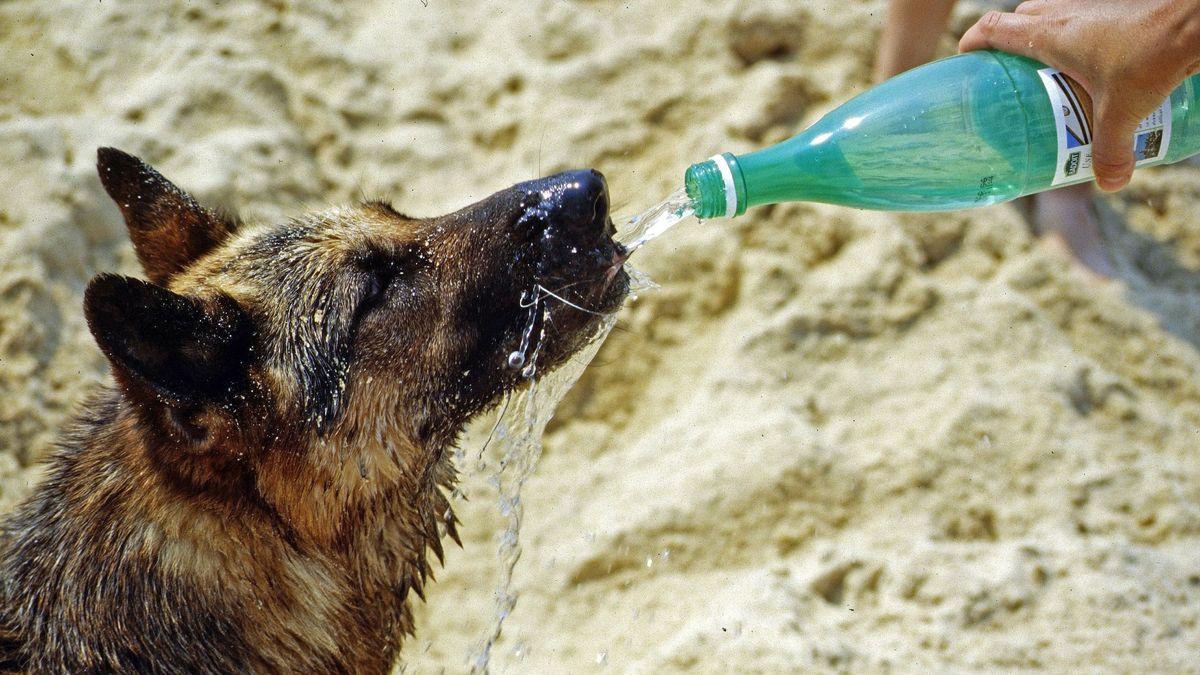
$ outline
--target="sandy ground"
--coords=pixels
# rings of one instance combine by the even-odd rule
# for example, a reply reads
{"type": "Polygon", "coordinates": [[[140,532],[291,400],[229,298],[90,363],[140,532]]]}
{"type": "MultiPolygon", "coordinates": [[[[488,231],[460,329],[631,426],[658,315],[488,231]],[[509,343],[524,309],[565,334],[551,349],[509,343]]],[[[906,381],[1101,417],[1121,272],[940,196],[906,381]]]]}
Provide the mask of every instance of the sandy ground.
{"type": "MultiPolygon", "coordinates": [[[[522,595],[491,661],[496,672],[898,670],[1200,671],[1200,220],[1200,168],[1183,165],[1143,174],[1104,210],[1123,282],[1105,288],[1089,282],[1059,253],[1032,240],[1018,212],[1008,205],[967,214],[899,216],[806,205],[763,208],[735,222],[688,223],[639,254],[638,264],[663,286],[635,301],[550,428],[543,460],[525,490],[524,552],[514,586],[522,595]]],[[[417,215],[443,212],[522,179],[570,167],[595,166],[607,173],[621,215],[629,216],[672,190],[685,165],[721,150],[742,151],[777,140],[865,86],[882,12],[880,1],[627,2],[384,0],[359,3],[181,3],[12,0],[0,5],[0,501],[4,509],[27,491],[60,423],[106,368],[83,325],[79,294],[98,270],[137,271],[119,217],[93,174],[94,148],[109,143],[143,155],[208,203],[236,209],[249,219],[282,218],[311,206],[378,195],[417,215]]],[[[410,672],[461,671],[491,621],[499,514],[485,476],[467,473],[466,550],[451,550],[403,656],[410,672]]]]}

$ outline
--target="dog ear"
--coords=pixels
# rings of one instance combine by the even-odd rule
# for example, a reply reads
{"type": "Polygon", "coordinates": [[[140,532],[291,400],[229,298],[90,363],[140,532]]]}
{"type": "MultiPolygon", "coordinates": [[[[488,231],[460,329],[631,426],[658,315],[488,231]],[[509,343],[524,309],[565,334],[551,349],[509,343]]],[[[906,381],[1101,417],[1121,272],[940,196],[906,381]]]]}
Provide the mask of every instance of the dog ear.
{"type": "Polygon", "coordinates": [[[183,407],[222,402],[242,389],[246,381],[250,338],[249,321],[243,309],[231,298],[225,295],[203,299],[176,294],[160,286],[137,279],[110,274],[102,274],[92,279],[85,292],[84,309],[89,328],[124,386],[138,385],[171,406],[183,407]]]}
{"type": "Polygon", "coordinates": [[[234,230],[234,226],[200,204],[138,158],[114,148],[105,147],[98,150],[97,168],[103,186],[121,210],[137,255],[148,277],[156,283],[163,283],[217,245],[234,230]]]}

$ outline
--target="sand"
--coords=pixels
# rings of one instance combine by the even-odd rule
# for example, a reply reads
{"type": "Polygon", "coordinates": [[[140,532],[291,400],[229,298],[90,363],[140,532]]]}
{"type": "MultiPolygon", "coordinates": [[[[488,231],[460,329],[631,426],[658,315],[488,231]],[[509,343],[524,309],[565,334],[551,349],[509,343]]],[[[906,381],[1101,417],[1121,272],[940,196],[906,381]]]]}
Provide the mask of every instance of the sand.
{"type": "MultiPolygon", "coordinates": [[[[524,549],[513,587],[522,594],[491,660],[496,672],[730,672],[934,670],[1200,671],[1200,221],[1200,168],[1187,164],[1141,174],[1126,193],[1102,203],[1122,282],[1105,286],[1088,281],[1059,250],[1035,242],[1011,205],[960,214],[902,216],[809,205],[761,208],[736,221],[685,224],[640,252],[636,262],[662,286],[636,299],[551,426],[541,464],[525,489],[524,549]]],[[[671,191],[686,165],[718,151],[744,151],[781,138],[866,86],[883,3],[834,1],[449,3],[444,0],[381,0],[358,3],[191,3],[12,0],[0,11],[0,508],[25,495],[61,423],[106,368],[83,324],[79,296],[88,277],[101,270],[137,271],[120,219],[94,175],[94,148],[111,144],[142,155],[203,200],[255,219],[276,219],[329,203],[381,195],[412,215],[436,215],[527,177],[585,165],[606,171],[620,216],[631,216],[671,191]]],[[[465,466],[465,548],[451,550],[403,655],[409,672],[461,672],[492,619],[500,515],[486,477],[465,466]]],[[[463,444],[477,449],[491,420],[483,420],[463,444]]],[[[955,24],[969,22],[976,6],[962,7],[955,24]]]]}

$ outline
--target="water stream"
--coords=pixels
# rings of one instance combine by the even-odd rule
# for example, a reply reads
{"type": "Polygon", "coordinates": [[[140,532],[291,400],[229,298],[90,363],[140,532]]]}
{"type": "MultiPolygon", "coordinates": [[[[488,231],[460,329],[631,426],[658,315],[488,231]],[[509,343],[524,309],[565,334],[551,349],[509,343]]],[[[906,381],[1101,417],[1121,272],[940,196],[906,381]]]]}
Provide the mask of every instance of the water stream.
{"type": "MultiPolygon", "coordinates": [[[[504,622],[515,606],[519,594],[511,588],[512,574],[521,555],[519,535],[523,517],[522,486],[532,473],[541,454],[543,433],[559,402],[582,374],[615,324],[615,313],[604,317],[585,347],[567,362],[549,374],[538,375],[536,369],[536,346],[529,356],[516,351],[509,355],[509,367],[519,368],[530,381],[529,385],[503,404],[489,441],[494,451],[491,456],[500,458],[489,465],[481,449],[478,453],[476,470],[488,475],[488,483],[497,493],[499,512],[506,523],[498,538],[499,581],[495,592],[495,613],[491,626],[471,657],[471,673],[486,673],[494,645],[501,635],[504,622]]],[[[537,314],[531,311],[531,327],[537,314]]],[[[522,348],[528,348],[528,341],[522,339],[522,348]]]]}
{"type": "Polygon", "coordinates": [[[690,199],[684,189],[680,188],[658,204],[631,219],[627,225],[621,229],[616,238],[632,253],[648,242],[660,236],[673,226],[691,216],[695,213],[690,199]]]}
{"type": "MultiPolygon", "coordinates": [[[[507,366],[521,371],[530,386],[513,394],[502,406],[488,441],[475,457],[475,470],[488,476],[488,482],[497,494],[499,511],[506,527],[498,536],[499,581],[495,591],[495,613],[488,631],[469,657],[471,673],[487,673],[493,648],[501,636],[504,622],[516,605],[519,593],[511,588],[513,572],[521,555],[520,532],[523,516],[521,489],[533,471],[541,454],[543,433],[559,402],[584,372],[616,322],[616,314],[605,315],[584,348],[554,372],[544,375],[537,371],[537,355],[544,335],[533,336],[541,313],[548,318],[542,322],[543,332],[552,310],[540,286],[526,293],[521,304],[530,311],[518,348],[507,356],[507,366]],[[490,443],[493,449],[491,464],[485,459],[484,451],[490,443]]],[[[632,253],[694,213],[684,190],[680,190],[633,219],[618,233],[617,238],[632,253]]],[[[627,265],[626,269],[631,278],[630,297],[635,298],[638,291],[653,288],[654,284],[648,277],[627,265]]],[[[461,449],[458,455],[459,465],[463,466],[467,456],[461,449]]],[[[552,311],[574,311],[556,307],[552,311]]]]}

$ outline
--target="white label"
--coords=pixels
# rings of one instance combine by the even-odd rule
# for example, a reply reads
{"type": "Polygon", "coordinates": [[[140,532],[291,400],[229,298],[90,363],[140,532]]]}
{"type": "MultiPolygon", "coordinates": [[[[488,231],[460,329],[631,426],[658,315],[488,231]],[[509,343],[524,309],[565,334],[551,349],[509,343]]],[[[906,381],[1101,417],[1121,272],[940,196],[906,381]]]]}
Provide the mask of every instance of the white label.
{"type": "MultiPolygon", "coordinates": [[[[1093,108],[1091,98],[1081,85],[1056,69],[1048,68],[1038,71],[1046,88],[1055,117],[1058,149],[1056,169],[1053,186],[1094,179],[1092,156],[1093,124],[1093,108]]],[[[1169,99],[1138,125],[1133,140],[1136,162],[1138,166],[1164,160],[1167,154],[1171,137],[1171,108],[1169,99]]]]}

